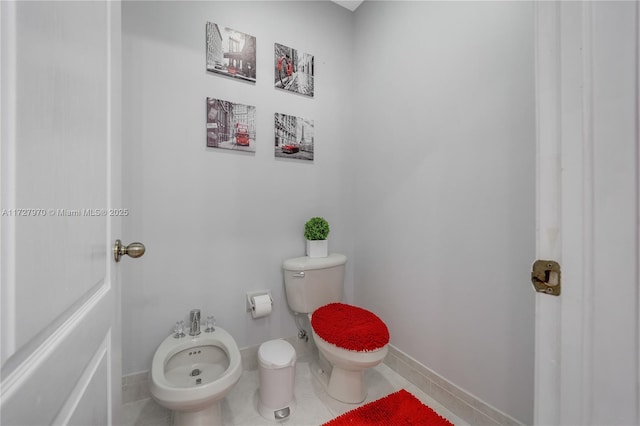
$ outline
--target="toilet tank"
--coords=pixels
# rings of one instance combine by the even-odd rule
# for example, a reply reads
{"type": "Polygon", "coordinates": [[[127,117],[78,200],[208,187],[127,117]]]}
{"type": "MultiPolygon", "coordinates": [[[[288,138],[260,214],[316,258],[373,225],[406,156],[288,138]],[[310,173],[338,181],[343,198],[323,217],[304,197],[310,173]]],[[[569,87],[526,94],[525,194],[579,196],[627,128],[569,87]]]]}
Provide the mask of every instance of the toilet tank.
{"type": "Polygon", "coordinates": [[[342,297],[346,256],[336,253],[332,253],[328,257],[320,258],[301,257],[285,260],[283,264],[285,290],[289,307],[296,313],[311,313],[319,307],[329,303],[341,301],[342,297]]]}

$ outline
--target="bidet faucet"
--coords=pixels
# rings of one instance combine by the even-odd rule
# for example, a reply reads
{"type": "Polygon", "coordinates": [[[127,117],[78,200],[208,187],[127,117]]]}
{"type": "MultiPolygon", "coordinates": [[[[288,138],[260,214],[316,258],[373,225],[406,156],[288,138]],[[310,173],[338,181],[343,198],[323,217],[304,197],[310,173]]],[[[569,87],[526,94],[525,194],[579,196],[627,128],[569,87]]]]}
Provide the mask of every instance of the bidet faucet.
{"type": "Polygon", "coordinates": [[[190,311],[190,333],[188,333],[192,336],[196,336],[200,334],[200,310],[198,309],[194,309],[190,311]]]}

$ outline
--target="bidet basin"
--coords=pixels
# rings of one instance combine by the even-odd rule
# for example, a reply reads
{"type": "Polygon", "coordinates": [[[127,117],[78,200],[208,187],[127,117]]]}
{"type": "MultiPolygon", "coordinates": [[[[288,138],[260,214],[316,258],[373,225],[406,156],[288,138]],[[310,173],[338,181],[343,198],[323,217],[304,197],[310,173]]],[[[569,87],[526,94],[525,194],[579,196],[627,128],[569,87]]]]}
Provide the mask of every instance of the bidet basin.
{"type": "Polygon", "coordinates": [[[177,387],[183,387],[187,388],[195,385],[204,385],[215,381],[221,378],[230,365],[229,359],[225,351],[221,348],[212,344],[189,347],[174,354],[167,362],[164,369],[166,378],[168,382],[172,383],[177,387]]]}
{"type": "Polygon", "coordinates": [[[172,335],[167,337],[159,346],[154,355],[150,376],[150,393],[160,405],[175,411],[174,424],[186,425],[199,424],[215,425],[221,423],[220,401],[231,391],[240,378],[242,371],[240,351],[235,341],[227,331],[220,327],[216,327],[215,331],[200,333],[199,335],[176,338],[172,335]]]}

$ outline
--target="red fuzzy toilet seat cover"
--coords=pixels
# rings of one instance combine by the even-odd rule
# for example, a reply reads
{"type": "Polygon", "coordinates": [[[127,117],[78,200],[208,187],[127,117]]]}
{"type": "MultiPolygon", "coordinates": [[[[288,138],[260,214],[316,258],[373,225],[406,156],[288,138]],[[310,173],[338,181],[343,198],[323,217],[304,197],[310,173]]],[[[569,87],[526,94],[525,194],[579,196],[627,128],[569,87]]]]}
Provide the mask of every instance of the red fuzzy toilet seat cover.
{"type": "Polygon", "coordinates": [[[381,319],[371,312],[355,306],[339,303],[331,303],[315,310],[312,315],[311,324],[316,334],[324,340],[341,348],[354,351],[371,351],[379,349],[388,344],[389,340],[388,328],[381,319]]]}

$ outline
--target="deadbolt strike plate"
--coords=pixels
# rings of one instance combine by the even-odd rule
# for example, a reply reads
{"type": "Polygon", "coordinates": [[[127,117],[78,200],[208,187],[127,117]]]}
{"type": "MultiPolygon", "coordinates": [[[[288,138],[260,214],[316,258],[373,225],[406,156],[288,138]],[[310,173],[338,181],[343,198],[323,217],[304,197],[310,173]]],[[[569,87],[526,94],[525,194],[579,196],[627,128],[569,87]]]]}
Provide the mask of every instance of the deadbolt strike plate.
{"type": "Polygon", "coordinates": [[[532,283],[536,291],[539,292],[555,296],[559,296],[561,293],[561,275],[560,266],[557,262],[550,260],[538,260],[533,263],[531,277],[532,283]]]}

